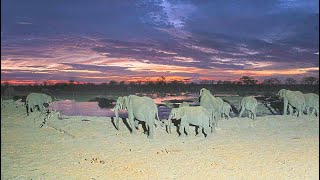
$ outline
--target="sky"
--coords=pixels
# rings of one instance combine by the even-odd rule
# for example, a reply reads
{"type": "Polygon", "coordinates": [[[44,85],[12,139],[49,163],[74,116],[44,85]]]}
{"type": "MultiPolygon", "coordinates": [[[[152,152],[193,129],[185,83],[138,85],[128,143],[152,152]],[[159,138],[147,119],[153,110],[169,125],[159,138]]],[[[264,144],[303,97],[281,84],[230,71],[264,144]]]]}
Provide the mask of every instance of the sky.
{"type": "Polygon", "coordinates": [[[261,81],[266,78],[276,77],[282,80],[288,77],[299,78],[307,76],[319,77],[319,0],[270,0],[266,1],[252,0],[123,0],[54,0],[1,0],[1,82],[7,82],[19,84],[68,81],[74,81],[96,83],[103,83],[111,80],[122,81],[139,81],[156,80],[163,75],[167,81],[178,80],[197,82],[203,80],[237,80],[243,76],[251,76],[261,81]]]}

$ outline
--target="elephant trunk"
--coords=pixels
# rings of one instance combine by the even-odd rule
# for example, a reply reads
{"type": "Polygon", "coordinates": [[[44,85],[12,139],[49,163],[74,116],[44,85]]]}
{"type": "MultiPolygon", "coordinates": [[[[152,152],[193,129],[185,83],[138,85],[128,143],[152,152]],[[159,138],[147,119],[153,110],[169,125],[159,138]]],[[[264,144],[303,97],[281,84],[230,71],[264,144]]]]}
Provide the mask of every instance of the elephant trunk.
{"type": "Polygon", "coordinates": [[[116,119],[115,117],[115,125],[117,130],[119,130],[119,109],[117,108],[113,108],[115,109],[111,109],[115,112],[116,119]]]}

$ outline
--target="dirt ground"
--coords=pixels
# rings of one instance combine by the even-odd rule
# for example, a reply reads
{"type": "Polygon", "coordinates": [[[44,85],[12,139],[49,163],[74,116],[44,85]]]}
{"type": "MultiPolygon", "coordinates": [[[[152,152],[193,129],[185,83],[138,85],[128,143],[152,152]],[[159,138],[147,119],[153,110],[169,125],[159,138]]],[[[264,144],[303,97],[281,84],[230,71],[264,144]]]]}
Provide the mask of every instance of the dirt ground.
{"type": "Polygon", "coordinates": [[[176,132],[169,134],[160,127],[156,130],[154,139],[149,139],[140,131],[133,136],[123,122],[120,123],[120,131],[116,130],[108,117],[94,117],[72,116],[62,120],[54,117],[48,120],[44,126],[40,128],[43,117],[36,112],[27,117],[24,107],[9,104],[1,110],[1,179],[150,179],[300,179],[318,179],[319,173],[319,118],[314,116],[305,116],[298,118],[292,116],[270,115],[259,117],[255,120],[237,117],[220,121],[220,129],[206,138],[202,135],[197,138],[194,133],[186,137],[179,137],[176,132]]]}

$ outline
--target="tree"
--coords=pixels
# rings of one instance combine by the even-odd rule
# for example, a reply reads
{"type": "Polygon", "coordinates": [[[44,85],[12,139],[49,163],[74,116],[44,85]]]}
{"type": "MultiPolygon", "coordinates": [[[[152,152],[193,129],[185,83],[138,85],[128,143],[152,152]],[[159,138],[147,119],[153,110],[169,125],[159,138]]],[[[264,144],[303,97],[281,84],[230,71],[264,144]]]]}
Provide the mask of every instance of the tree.
{"type": "Polygon", "coordinates": [[[294,84],[298,83],[296,82],[298,81],[293,78],[289,77],[285,79],[285,84],[290,84],[288,85],[294,84]]]}
{"type": "Polygon", "coordinates": [[[48,86],[48,81],[43,81],[43,86],[48,86]]]}
{"type": "Polygon", "coordinates": [[[267,78],[269,79],[265,79],[263,82],[263,84],[270,85],[280,84],[282,82],[277,78],[267,78]]]}
{"type": "Polygon", "coordinates": [[[69,84],[73,85],[75,81],[76,80],[69,80],[69,84]]]}
{"type": "Polygon", "coordinates": [[[222,80],[218,80],[217,83],[218,84],[222,84],[224,82],[222,80]]]}
{"type": "Polygon", "coordinates": [[[306,76],[308,77],[304,77],[301,79],[301,83],[304,84],[310,85],[315,84],[317,83],[318,79],[318,78],[310,76],[306,76]]]}
{"type": "Polygon", "coordinates": [[[160,85],[165,85],[166,83],[166,78],[164,76],[160,76],[156,83],[156,84],[162,86],[160,85]]]}
{"type": "Polygon", "coordinates": [[[129,86],[135,86],[136,84],[136,82],[132,81],[130,83],[129,81],[129,86]]]}
{"type": "Polygon", "coordinates": [[[109,85],[114,86],[114,85],[118,85],[118,82],[114,80],[110,80],[109,83],[109,85]]]}
{"type": "Polygon", "coordinates": [[[119,84],[120,85],[124,86],[125,85],[125,81],[120,81],[119,84]]]}
{"type": "Polygon", "coordinates": [[[232,82],[230,81],[226,81],[228,80],[224,81],[223,80],[222,84],[232,84],[232,82]]]}
{"type": "Polygon", "coordinates": [[[258,81],[252,77],[246,76],[244,76],[240,78],[241,83],[245,85],[252,85],[257,84],[258,81]]]}

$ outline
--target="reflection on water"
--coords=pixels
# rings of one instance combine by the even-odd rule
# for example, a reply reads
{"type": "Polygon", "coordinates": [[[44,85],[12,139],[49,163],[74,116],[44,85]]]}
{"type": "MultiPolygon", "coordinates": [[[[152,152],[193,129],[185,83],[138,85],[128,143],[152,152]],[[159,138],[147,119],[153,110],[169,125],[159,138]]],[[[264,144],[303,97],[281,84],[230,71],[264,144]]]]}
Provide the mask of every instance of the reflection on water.
{"type": "MultiPolygon", "coordinates": [[[[50,109],[58,110],[61,114],[65,115],[74,116],[78,115],[81,116],[96,116],[115,117],[115,113],[110,109],[112,108],[100,108],[98,104],[98,102],[78,102],[71,100],[60,100],[62,101],[57,101],[53,102],[50,106],[50,109]]],[[[175,101],[175,104],[179,104],[183,101],[187,101],[191,103],[192,105],[192,100],[197,98],[196,94],[185,94],[183,95],[171,96],[159,97],[155,95],[147,95],[150,97],[154,100],[156,104],[158,104],[159,118],[162,119],[167,119],[171,110],[171,108],[164,106],[159,106],[161,104],[174,104],[169,101],[175,101]]],[[[120,111],[120,117],[124,118],[127,117],[127,113],[124,111],[120,111]]]]}
{"type": "Polygon", "coordinates": [[[64,115],[68,115],[73,116],[73,115],[86,116],[107,116],[111,117],[114,116],[114,112],[109,108],[110,109],[105,109],[99,108],[98,103],[99,102],[76,102],[72,100],[62,100],[60,101],[56,101],[54,102],[50,105],[51,109],[57,110],[58,111],[62,114],[64,115]]]}
{"type": "MultiPolygon", "coordinates": [[[[55,110],[59,111],[62,115],[73,116],[91,116],[110,117],[115,117],[115,113],[110,109],[112,108],[101,108],[99,107],[97,102],[76,102],[72,100],[63,100],[59,101],[56,101],[51,104],[50,107],[51,110],[55,110]]],[[[164,106],[160,106],[158,107],[159,117],[161,119],[167,119],[169,115],[171,108],[169,108],[164,106]]],[[[120,111],[119,112],[119,116],[122,118],[127,118],[127,112],[123,110],[122,110],[120,111]]]]}

